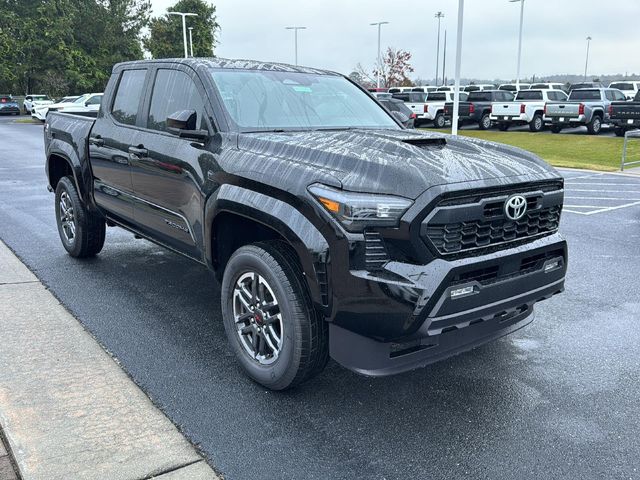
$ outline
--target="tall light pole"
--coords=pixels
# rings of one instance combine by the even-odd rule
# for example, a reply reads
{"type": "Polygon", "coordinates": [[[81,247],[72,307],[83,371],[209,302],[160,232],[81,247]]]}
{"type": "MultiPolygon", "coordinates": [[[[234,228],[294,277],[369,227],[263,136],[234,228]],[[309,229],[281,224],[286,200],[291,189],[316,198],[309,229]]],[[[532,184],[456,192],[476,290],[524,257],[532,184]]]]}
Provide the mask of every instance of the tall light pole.
{"type": "Polygon", "coordinates": [[[196,16],[198,15],[194,13],[172,12],[168,12],[168,15],[180,15],[182,18],[183,35],[184,51],[184,58],[188,58],[187,38],[186,29],[186,17],[189,16],[196,16]]]}
{"type": "Polygon", "coordinates": [[[459,100],[460,82],[461,61],[462,47],[463,20],[464,12],[464,0],[459,0],[458,11],[457,39],[456,50],[455,79],[454,96],[452,120],[452,134],[457,136],[458,128],[459,100]]]}
{"type": "Polygon", "coordinates": [[[442,84],[446,86],[446,58],[447,38],[447,31],[445,28],[444,35],[443,55],[443,59],[442,80],[442,84]]]}
{"type": "Polygon", "coordinates": [[[440,41],[440,37],[441,19],[444,18],[444,14],[440,11],[438,11],[435,15],[434,17],[438,19],[438,25],[437,48],[436,68],[435,83],[437,87],[438,85],[438,80],[439,70],[438,72],[439,65],[439,61],[440,41]]]}
{"type": "Polygon", "coordinates": [[[525,0],[510,0],[511,3],[515,3],[520,2],[521,6],[520,13],[520,19],[519,38],[518,49],[517,64],[517,68],[516,85],[519,89],[520,79],[521,53],[522,49],[523,20],[524,12],[524,6],[525,0]]]}
{"type": "Polygon", "coordinates": [[[584,75],[584,80],[586,83],[587,77],[587,72],[589,56],[590,42],[593,39],[591,38],[593,37],[590,36],[586,37],[587,43],[586,57],[584,75]]]}
{"type": "Polygon", "coordinates": [[[192,58],[193,56],[193,46],[192,33],[193,27],[190,27],[188,28],[189,32],[189,36],[190,50],[190,54],[192,58]]]}
{"type": "Polygon", "coordinates": [[[308,27],[302,26],[292,26],[288,27],[284,27],[288,30],[293,30],[294,32],[294,40],[295,60],[295,65],[298,65],[298,30],[303,30],[307,28],[308,27]]]}
{"type": "Polygon", "coordinates": [[[390,23],[385,21],[370,23],[371,26],[377,26],[378,30],[377,35],[377,61],[378,65],[377,72],[377,88],[380,88],[380,78],[382,62],[381,59],[381,26],[390,23]]]}

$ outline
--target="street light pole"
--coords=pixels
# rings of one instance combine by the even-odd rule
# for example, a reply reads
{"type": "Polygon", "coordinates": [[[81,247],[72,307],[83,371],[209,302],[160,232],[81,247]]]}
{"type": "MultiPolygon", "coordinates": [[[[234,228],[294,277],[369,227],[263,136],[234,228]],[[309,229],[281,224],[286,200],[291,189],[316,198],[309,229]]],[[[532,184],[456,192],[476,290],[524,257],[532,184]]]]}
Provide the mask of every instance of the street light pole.
{"type": "Polygon", "coordinates": [[[512,3],[520,2],[521,6],[520,13],[520,19],[519,38],[518,49],[517,64],[517,68],[516,85],[519,89],[520,79],[521,53],[522,49],[523,22],[524,10],[524,6],[525,0],[510,0],[511,4],[512,3]]]}
{"type": "Polygon", "coordinates": [[[445,28],[444,35],[443,55],[443,59],[442,80],[442,85],[446,85],[446,59],[447,39],[447,31],[445,28]]]}
{"type": "Polygon", "coordinates": [[[589,56],[590,42],[592,39],[591,35],[586,38],[587,42],[587,44],[586,57],[584,75],[584,80],[586,83],[587,77],[587,73],[589,56]]]}
{"type": "Polygon", "coordinates": [[[458,11],[457,39],[456,50],[455,79],[452,126],[452,135],[457,136],[458,128],[459,100],[461,64],[462,44],[463,23],[464,9],[464,0],[459,0],[458,11]]]}
{"type": "Polygon", "coordinates": [[[435,18],[439,19],[438,20],[438,25],[437,48],[436,68],[435,83],[437,87],[438,85],[439,67],[439,63],[440,41],[440,36],[441,20],[444,16],[444,14],[440,11],[439,11],[435,14],[435,18]]]}
{"type": "Polygon", "coordinates": [[[193,57],[193,46],[192,33],[193,27],[190,27],[188,28],[189,32],[190,52],[191,57],[193,57]]]}
{"type": "Polygon", "coordinates": [[[308,27],[302,26],[293,26],[289,27],[284,27],[288,30],[293,30],[294,32],[294,41],[295,61],[295,65],[298,65],[298,30],[303,30],[307,28],[308,27]]]}
{"type": "Polygon", "coordinates": [[[184,58],[188,58],[187,38],[186,29],[186,17],[189,16],[198,16],[198,15],[194,13],[172,12],[168,12],[168,15],[180,15],[182,18],[183,35],[184,53],[184,58]]]}
{"type": "Polygon", "coordinates": [[[377,82],[377,88],[380,88],[380,78],[382,61],[381,60],[381,26],[390,22],[384,21],[378,22],[370,23],[371,26],[378,26],[377,50],[377,63],[378,63],[376,84],[377,82]]]}

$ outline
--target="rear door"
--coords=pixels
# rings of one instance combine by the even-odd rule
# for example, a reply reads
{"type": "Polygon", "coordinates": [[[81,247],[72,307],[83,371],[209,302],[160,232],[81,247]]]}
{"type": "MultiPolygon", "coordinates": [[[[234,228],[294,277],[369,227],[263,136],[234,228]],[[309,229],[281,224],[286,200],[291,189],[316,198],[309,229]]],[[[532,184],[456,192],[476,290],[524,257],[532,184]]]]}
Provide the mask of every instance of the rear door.
{"type": "Polygon", "coordinates": [[[93,174],[95,202],[106,210],[115,220],[130,224],[134,224],[133,205],[133,189],[129,162],[132,147],[139,143],[141,112],[146,86],[147,68],[130,68],[115,73],[109,86],[113,91],[107,96],[112,100],[100,112],[89,138],[89,156],[93,174]]]}
{"type": "Polygon", "coordinates": [[[132,180],[136,198],[135,209],[135,220],[142,232],[169,247],[198,260],[202,260],[203,245],[204,185],[208,180],[207,175],[219,169],[215,149],[211,146],[221,137],[212,135],[214,131],[205,90],[200,80],[192,69],[183,65],[167,65],[154,69],[152,85],[144,111],[145,127],[138,138],[137,153],[131,159],[132,180]],[[208,131],[211,135],[208,140],[197,140],[179,137],[167,130],[167,116],[182,110],[194,110],[197,114],[196,129],[208,131]]]}

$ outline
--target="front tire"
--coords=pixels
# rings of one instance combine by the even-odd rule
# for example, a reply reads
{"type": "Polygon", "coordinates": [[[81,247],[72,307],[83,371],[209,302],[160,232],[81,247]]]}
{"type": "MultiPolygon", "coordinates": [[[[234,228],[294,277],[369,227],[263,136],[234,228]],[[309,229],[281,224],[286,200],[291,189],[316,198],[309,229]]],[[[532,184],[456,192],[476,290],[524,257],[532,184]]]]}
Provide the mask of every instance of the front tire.
{"type": "Polygon", "coordinates": [[[63,246],[71,256],[79,258],[91,257],[97,255],[101,250],[104,244],[106,232],[105,220],[100,214],[89,211],[83,203],[79,196],[74,182],[71,177],[62,177],[56,186],[55,199],[55,211],[58,230],[63,246]]]}
{"type": "Polygon", "coordinates": [[[231,346],[238,360],[248,376],[258,383],[272,390],[284,390],[295,386],[314,376],[322,370],[328,361],[328,327],[325,321],[314,309],[304,282],[304,276],[293,249],[283,242],[273,241],[240,247],[231,257],[224,271],[221,293],[222,311],[225,330],[231,346]]]}
{"type": "Polygon", "coordinates": [[[488,130],[491,126],[491,122],[490,115],[486,112],[481,118],[479,125],[480,130],[488,130]]]}
{"type": "Polygon", "coordinates": [[[588,133],[592,135],[596,135],[600,133],[602,126],[602,121],[600,117],[596,115],[595,114],[591,121],[587,124],[587,129],[588,133]]]}

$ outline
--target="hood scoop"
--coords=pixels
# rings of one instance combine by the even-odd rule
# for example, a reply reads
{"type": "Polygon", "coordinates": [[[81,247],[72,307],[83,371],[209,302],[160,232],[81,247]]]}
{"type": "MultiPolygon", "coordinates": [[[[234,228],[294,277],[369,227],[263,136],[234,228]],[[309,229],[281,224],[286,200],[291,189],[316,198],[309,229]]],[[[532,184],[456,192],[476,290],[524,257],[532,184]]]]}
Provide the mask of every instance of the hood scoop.
{"type": "Polygon", "coordinates": [[[432,138],[412,138],[402,139],[403,142],[416,147],[424,149],[436,147],[443,148],[447,143],[445,138],[441,137],[434,137],[432,138]]]}

